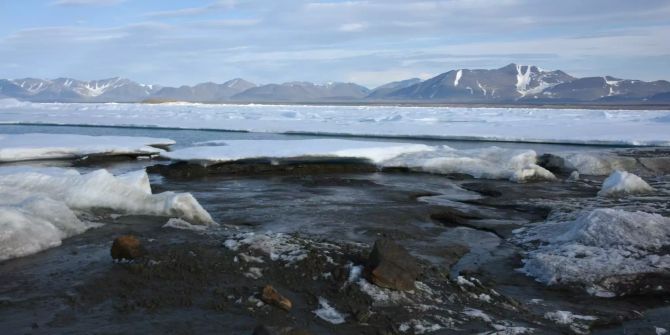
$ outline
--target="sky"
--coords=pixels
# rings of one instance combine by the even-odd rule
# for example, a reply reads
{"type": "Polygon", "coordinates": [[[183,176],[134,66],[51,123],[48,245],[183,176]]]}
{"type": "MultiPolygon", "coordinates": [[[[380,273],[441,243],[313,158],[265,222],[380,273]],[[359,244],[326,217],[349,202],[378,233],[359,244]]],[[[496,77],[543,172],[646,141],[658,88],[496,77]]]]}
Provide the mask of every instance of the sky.
{"type": "Polygon", "coordinates": [[[380,0],[264,0],[24,0],[18,1],[0,0],[0,78],[48,78],[67,77],[88,80],[122,76],[142,83],[178,86],[210,81],[220,83],[238,76],[258,84],[294,81],[331,82],[355,82],[372,88],[388,82],[416,77],[425,79],[449,70],[463,68],[498,68],[510,63],[537,65],[545,69],[560,69],[578,77],[609,75],[622,78],[647,80],[670,79],[670,1],[664,0],[446,0],[442,1],[380,0]]]}

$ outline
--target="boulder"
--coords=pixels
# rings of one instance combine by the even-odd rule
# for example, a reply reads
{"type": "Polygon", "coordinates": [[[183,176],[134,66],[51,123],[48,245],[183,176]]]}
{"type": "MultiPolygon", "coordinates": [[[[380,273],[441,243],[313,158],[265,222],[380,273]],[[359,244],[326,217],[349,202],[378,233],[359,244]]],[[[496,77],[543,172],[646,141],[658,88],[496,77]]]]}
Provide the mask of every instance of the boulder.
{"type": "Polygon", "coordinates": [[[280,308],[288,312],[292,307],[292,302],[287,298],[282,295],[275,289],[270,285],[266,285],[262,291],[261,300],[267,304],[275,306],[280,308]]]}
{"type": "Polygon", "coordinates": [[[119,237],[115,239],[111,248],[111,255],[113,259],[118,260],[125,259],[130,260],[135,259],[141,257],[144,253],[144,249],[142,248],[140,240],[136,236],[132,235],[125,235],[119,237]]]}
{"type": "Polygon", "coordinates": [[[375,243],[369,258],[365,273],[369,281],[378,286],[396,290],[411,290],[415,288],[414,282],[421,273],[421,268],[416,259],[408,253],[406,249],[389,239],[379,239],[375,243]]]}

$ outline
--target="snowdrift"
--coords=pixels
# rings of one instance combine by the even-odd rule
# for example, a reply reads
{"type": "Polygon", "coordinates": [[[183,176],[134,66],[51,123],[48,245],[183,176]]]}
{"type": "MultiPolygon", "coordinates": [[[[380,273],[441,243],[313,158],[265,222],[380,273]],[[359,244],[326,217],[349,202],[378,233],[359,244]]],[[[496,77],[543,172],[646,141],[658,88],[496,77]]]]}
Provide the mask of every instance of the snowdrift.
{"type": "Polygon", "coordinates": [[[104,169],[82,175],[71,169],[51,168],[7,167],[0,169],[0,260],[23,256],[48,248],[59,245],[62,239],[78,234],[97,225],[80,219],[78,214],[89,212],[95,209],[104,209],[127,214],[153,215],[179,218],[194,224],[215,224],[208,212],[204,210],[194,197],[188,193],[167,192],[156,194],[151,193],[148,177],[143,170],[115,177],[104,169]]]}

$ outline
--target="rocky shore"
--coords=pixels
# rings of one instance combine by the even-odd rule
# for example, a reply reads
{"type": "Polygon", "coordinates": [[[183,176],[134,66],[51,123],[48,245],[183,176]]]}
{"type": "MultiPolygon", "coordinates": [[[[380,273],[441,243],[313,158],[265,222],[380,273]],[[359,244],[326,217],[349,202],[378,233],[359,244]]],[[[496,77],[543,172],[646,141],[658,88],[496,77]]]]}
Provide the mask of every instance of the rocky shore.
{"type": "MultiPolygon", "coordinates": [[[[628,250],[634,256],[622,255],[628,262],[649,258],[650,272],[615,273],[595,279],[600,289],[611,288],[610,296],[591,292],[587,281],[543,280],[525,266],[545,255],[542,248],[558,243],[535,229],[554,224],[573,228],[593,224],[578,214],[605,207],[630,212],[643,211],[667,218],[670,214],[666,151],[626,150],[590,159],[589,167],[617,169],[623,166],[643,177],[650,191],[632,196],[598,196],[607,175],[573,173],[584,168],[585,156],[544,156],[537,164],[558,176],[554,179],[532,180],[520,183],[502,179],[477,179],[463,173],[435,174],[394,167],[382,167],[361,161],[238,161],[206,166],[185,162],[157,161],[146,165],[154,197],[163,191],[190,192],[219,225],[200,226],[168,215],[142,215],[95,210],[79,214],[82,219],[102,224],[98,227],[62,240],[61,246],[0,263],[0,327],[12,334],[164,333],[169,334],[219,333],[242,334],[659,334],[670,327],[669,274],[664,262],[670,251],[668,230],[657,230],[658,243],[621,245],[604,250],[628,250]]],[[[113,160],[97,159],[78,166],[87,170],[119,164],[113,160]]],[[[581,238],[581,251],[599,246],[581,238]]],[[[575,260],[589,260],[592,254],[567,255],[575,260]]],[[[644,217],[634,217],[631,224],[649,220],[644,217]]],[[[639,231],[647,226],[631,226],[639,231]]],[[[634,270],[642,263],[631,263],[634,270]]]]}

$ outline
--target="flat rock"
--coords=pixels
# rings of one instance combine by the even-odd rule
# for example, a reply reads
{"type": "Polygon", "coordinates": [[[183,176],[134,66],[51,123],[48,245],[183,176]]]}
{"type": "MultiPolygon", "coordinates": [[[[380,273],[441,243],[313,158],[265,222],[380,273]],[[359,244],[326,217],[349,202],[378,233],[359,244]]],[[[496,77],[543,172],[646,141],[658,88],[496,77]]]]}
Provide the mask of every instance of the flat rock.
{"type": "Polygon", "coordinates": [[[366,270],[366,274],[369,281],[380,287],[398,290],[411,290],[415,288],[414,282],[421,273],[421,268],[416,259],[408,253],[406,249],[389,239],[379,239],[375,243],[369,258],[366,270]]]}

